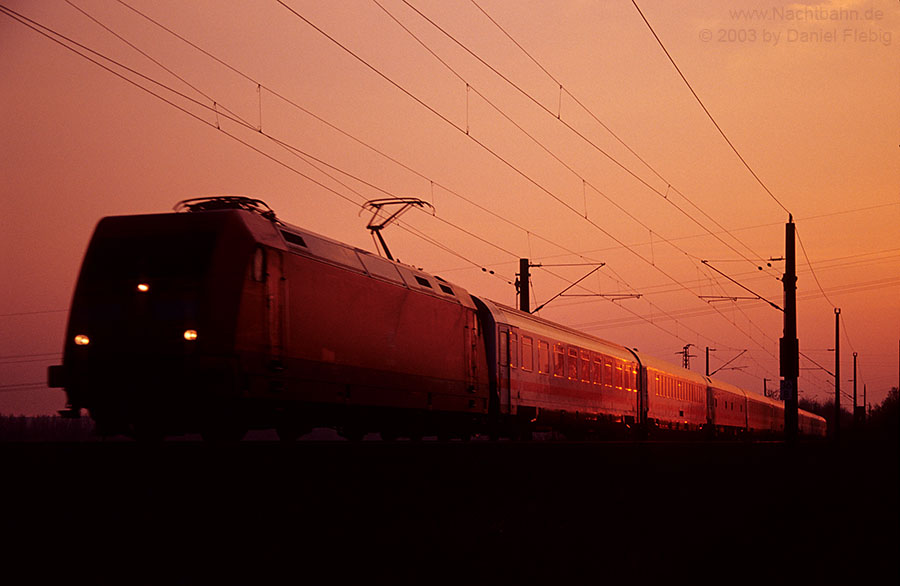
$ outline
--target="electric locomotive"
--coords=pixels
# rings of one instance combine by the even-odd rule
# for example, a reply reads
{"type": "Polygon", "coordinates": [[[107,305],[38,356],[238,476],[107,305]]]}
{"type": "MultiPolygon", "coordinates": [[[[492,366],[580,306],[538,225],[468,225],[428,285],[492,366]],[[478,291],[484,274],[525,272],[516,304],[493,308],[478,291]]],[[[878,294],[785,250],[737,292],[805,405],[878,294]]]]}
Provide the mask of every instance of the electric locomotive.
{"type": "Polygon", "coordinates": [[[281,222],[262,201],[239,197],[216,197],[180,202],[177,213],[112,217],[101,219],[88,247],[73,298],[65,342],[63,365],[50,368],[51,386],[65,386],[70,414],[87,409],[101,432],[153,437],[194,431],[216,439],[238,438],[250,427],[275,427],[284,438],[295,438],[315,426],[332,426],[348,437],[360,437],[368,431],[408,435],[472,433],[488,410],[486,357],[473,299],[461,288],[420,271],[281,222]]]}

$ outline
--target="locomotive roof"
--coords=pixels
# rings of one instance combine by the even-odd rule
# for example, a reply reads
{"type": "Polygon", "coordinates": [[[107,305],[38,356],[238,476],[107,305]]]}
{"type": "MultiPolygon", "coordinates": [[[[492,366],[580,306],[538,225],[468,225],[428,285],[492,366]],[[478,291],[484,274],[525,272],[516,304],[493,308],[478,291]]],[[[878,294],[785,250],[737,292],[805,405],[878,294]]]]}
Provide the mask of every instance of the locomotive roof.
{"type": "Polygon", "coordinates": [[[374,278],[389,281],[407,288],[457,302],[467,307],[474,308],[474,304],[468,292],[460,286],[410,265],[384,258],[376,254],[318,234],[279,220],[278,227],[288,249],[293,252],[309,256],[356,271],[365,273],[374,278]]]}
{"type": "Polygon", "coordinates": [[[269,206],[260,200],[239,196],[220,196],[186,200],[176,205],[176,210],[192,213],[227,213],[238,214],[245,220],[245,224],[260,242],[281,248],[292,253],[310,257],[404,287],[441,298],[474,309],[474,302],[464,288],[412,266],[385,258],[370,252],[291,224],[277,218],[269,206]]]}

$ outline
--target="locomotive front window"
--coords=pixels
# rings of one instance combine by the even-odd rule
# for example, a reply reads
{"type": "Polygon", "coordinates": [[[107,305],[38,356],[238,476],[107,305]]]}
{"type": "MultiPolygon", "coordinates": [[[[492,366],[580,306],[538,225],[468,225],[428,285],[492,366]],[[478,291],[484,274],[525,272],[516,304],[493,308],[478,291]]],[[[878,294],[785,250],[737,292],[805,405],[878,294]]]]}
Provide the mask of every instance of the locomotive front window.
{"type": "Polygon", "coordinates": [[[94,240],[85,258],[84,273],[87,278],[93,280],[132,278],[136,276],[143,278],[162,277],[194,277],[207,273],[216,241],[216,233],[209,232],[187,231],[150,236],[139,235],[104,235],[94,240]]]}

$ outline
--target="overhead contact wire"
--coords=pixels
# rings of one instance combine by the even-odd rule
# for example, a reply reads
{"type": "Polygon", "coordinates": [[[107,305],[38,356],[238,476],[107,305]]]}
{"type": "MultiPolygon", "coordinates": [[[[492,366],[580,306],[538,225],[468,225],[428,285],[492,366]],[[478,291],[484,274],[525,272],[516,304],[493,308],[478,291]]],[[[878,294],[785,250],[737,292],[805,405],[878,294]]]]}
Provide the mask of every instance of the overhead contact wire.
{"type": "Polygon", "coordinates": [[[687,87],[696,100],[720,134],[735,154],[745,167],[759,184],[766,192],[778,205],[782,210],[790,215],[790,211],[786,207],[765,184],[750,166],[731,141],[705,105],[691,85],[638,5],[636,0],[631,1],[646,25],[669,60],[672,64],[687,87]]]}

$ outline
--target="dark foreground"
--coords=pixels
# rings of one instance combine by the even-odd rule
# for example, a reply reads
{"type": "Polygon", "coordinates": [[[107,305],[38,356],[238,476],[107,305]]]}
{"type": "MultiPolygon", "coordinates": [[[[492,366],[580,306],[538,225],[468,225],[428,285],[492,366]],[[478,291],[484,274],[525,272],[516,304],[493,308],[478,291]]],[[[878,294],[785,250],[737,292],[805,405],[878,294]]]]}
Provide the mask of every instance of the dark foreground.
{"type": "Polygon", "coordinates": [[[294,445],[260,442],[215,446],[187,442],[148,447],[128,442],[0,443],[2,515],[4,572],[37,583],[193,584],[486,583],[602,584],[610,581],[640,584],[832,583],[893,584],[898,577],[898,467],[896,446],[802,446],[723,444],[458,443],[302,442],[294,445]]]}

